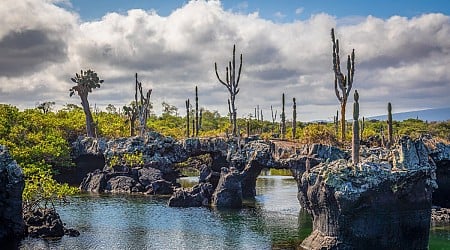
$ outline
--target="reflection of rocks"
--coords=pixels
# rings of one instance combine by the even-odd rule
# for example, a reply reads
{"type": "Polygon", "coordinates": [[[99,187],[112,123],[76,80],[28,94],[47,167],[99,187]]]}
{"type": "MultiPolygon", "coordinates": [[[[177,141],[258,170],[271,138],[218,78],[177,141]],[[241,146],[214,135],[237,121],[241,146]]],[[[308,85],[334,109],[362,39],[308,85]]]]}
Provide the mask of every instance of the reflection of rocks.
{"type": "Polygon", "coordinates": [[[394,162],[395,170],[388,161],[384,161],[372,155],[356,168],[350,163],[345,160],[323,163],[305,172],[299,182],[299,198],[301,205],[313,216],[313,233],[301,243],[303,248],[310,249],[372,249],[376,247],[382,249],[426,249],[428,245],[428,238],[430,226],[431,204],[431,194],[436,185],[434,172],[435,166],[428,161],[427,149],[421,141],[412,141],[404,137],[392,152],[390,161],[394,162]]]}
{"type": "Polygon", "coordinates": [[[12,244],[22,236],[24,228],[24,225],[22,217],[22,192],[24,188],[24,177],[21,169],[18,164],[14,161],[5,147],[0,144],[0,245],[7,246],[4,244],[12,244]]]}
{"type": "Polygon", "coordinates": [[[225,168],[222,168],[220,179],[218,184],[213,194],[212,199],[212,205],[216,207],[234,208],[238,208],[242,207],[242,197],[241,176],[238,170],[234,168],[229,169],[225,168]]]}
{"type": "Polygon", "coordinates": [[[57,237],[61,237],[65,235],[74,236],[79,236],[79,232],[74,229],[69,229],[65,228],[58,214],[55,210],[51,209],[45,209],[39,210],[37,209],[32,211],[28,211],[24,213],[24,218],[27,234],[32,237],[51,238],[57,237]]]}

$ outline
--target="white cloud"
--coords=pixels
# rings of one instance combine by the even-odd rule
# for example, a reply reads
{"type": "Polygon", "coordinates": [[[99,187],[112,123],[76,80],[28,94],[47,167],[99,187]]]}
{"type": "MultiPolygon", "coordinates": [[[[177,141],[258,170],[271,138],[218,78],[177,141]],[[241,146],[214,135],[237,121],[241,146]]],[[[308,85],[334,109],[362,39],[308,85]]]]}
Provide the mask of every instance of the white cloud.
{"type": "Polygon", "coordinates": [[[295,14],[298,15],[302,14],[304,12],[304,8],[303,7],[299,7],[301,8],[298,8],[295,10],[295,14]]]}
{"type": "Polygon", "coordinates": [[[120,107],[133,99],[134,72],[138,72],[145,88],[153,88],[152,99],[158,113],[163,100],[180,108],[183,115],[184,100],[193,97],[195,84],[199,86],[200,105],[225,114],[227,95],[225,88],[217,81],[214,70],[214,61],[218,64],[219,75],[223,76],[227,64],[231,57],[232,45],[236,44],[236,56],[243,53],[241,91],[237,97],[238,116],[246,116],[258,104],[263,108],[265,117],[270,118],[270,104],[280,110],[282,92],[286,93],[289,107],[293,96],[297,98],[299,116],[301,120],[326,119],[333,116],[338,105],[333,88],[330,29],[338,24],[336,32],[341,44],[341,63],[353,47],[356,52],[356,67],[354,88],[360,93],[361,115],[385,113],[386,102],[391,101],[397,110],[450,106],[450,74],[448,70],[450,63],[450,17],[440,14],[428,14],[409,19],[402,17],[392,17],[386,20],[370,16],[351,22],[344,23],[325,13],[312,16],[307,20],[288,23],[276,23],[259,17],[258,13],[242,14],[224,10],[219,1],[192,1],[165,17],[160,16],[153,11],[129,10],[126,14],[108,13],[101,20],[81,23],[77,15],[54,5],[54,1],[42,0],[26,0],[21,1],[10,1],[0,6],[0,15],[4,18],[0,30],[0,100],[22,107],[33,107],[37,101],[55,101],[60,105],[67,103],[80,103],[76,97],[68,98],[68,90],[71,86],[70,77],[81,69],[93,68],[105,81],[102,87],[90,94],[90,102],[103,107],[110,103],[120,107]]]}

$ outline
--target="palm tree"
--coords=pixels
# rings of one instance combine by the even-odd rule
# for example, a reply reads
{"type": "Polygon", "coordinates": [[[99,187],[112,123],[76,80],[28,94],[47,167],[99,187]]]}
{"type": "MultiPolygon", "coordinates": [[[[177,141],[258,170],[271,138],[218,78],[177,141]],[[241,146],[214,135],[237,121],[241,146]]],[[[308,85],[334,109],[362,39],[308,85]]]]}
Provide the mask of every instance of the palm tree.
{"type": "Polygon", "coordinates": [[[88,95],[93,89],[100,88],[100,84],[104,82],[104,80],[99,79],[97,73],[90,69],[86,71],[80,70],[80,74],[76,73],[75,77],[71,78],[72,82],[76,83],[76,85],[72,87],[69,91],[70,93],[70,97],[76,93],[80,96],[81,100],[81,104],[86,117],[86,129],[88,137],[94,137],[95,133],[95,126],[92,115],[90,109],[88,99],[88,95]]]}

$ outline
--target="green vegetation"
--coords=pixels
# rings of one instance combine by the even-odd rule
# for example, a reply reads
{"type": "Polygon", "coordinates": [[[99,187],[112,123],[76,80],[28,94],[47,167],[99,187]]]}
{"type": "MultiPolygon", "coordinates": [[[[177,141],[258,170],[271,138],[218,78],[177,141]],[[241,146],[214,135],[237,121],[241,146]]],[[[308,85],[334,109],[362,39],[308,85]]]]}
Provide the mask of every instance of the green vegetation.
{"type": "MultiPolygon", "coordinates": [[[[72,167],[70,156],[70,144],[80,135],[85,133],[85,115],[82,108],[72,104],[67,105],[59,111],[44,110],[39,106],[34,109],[20,110],[13,106],[0,104],[0,144],[6,145],[14,158],[23,169],[26,176],[26,187],[23,195],[25,207],[31,207],[50,204],[57,200],[64,200],[66,196],[75,193],[75,189],[65,185],[57,184],[52,178],[54,172],[53,167],[58,166],[72,167]]],[[[450,140],[450,121],[444,122],[427,122],[415,119],[409,119],[401,122],[393,121],[393,129],[394,137],[408,135],[415,138],[425,133],[429,133],[445,140],[450,140]]],[[[108,112],[93,112],[93,120],[97,128],[97,135],[102,137],[113,138],[129,136],[130,130],[127,122],[128,118],[125,113],[119,113],[110,106],[108,112]]],[[[166,104],[169,108],[161,116],[151,115],[146,122],[149,129],[174,138],[181,139],[186,137],[186,117],[180,117],[172,105],[166,104]]],[[[333,123],[303,123],[297,122],[295,141],[306,143],[325,143],[337,145],[340,134],[336,134],[333,123]]],[[[218,136],[225,136],[233,131],[228,117],[222,116],[216,111],[211,111],[204,109],[202,113],[202,124],[199,137],[218,136]]],[[[258,132],[263,139],[269,139],[280,134],[280,124],[273,121],[262,121],[239,118],[237,124],[241,135],[246,134],[247,121],[252,135],[258,132]]],[[[366,120],[361,140],[366,140],[373,135],[387,138],[387,122],[383,121],[366,120]]],[[[119,162],[124,162],[130,165],[142,164],[142,156],[131,154],[115,160],[119,162]]],[[[286,127],[286,133],[291,133],[292,126],[286,127]]],[[[349,130],[344,137],[352,138],[349,130]]],[[[110,165],[115,165],[113,161],[110,165]]]]}

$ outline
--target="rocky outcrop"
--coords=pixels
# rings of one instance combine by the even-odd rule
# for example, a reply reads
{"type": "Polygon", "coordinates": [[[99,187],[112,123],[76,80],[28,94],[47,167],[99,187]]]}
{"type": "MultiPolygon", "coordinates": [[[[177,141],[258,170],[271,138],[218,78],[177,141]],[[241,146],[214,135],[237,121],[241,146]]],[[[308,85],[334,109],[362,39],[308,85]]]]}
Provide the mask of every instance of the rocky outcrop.
{"type": "Polygon", "coordinates": [[[256,193],[256,181],[263,168],[290,169],[296,178],[300,178],[304,171],[317,165],[322,161],[344,157],[349,157],[346,153],[334,147],[318,144],[307,146],[303,146],[298,152],[291,147],[287,148],[269,141],[255,140],[239,146],[234,144],[229,146],[229,150],[227,154],[228,166],[222,167],[220,172],[209,166],[202,166],[199,180],[201,184],[206,184],[214,190],[214,194],[212,198],[208,192],[203,192],[202,199],[196,199],[193,203],[191,197],[196,197],[199,192],[199,186],[193,189],[183,189],[177,190],[171,199],[174,202],[169,202],[169,206],[188,206],[187,204],[195,206],[203,206],[206,204],[214,206],[234,208],[242,206],[242,199],[250,199],[255,197],[256,193]],[[308,155],[303,155],[293,154],[288,157],[285,155],[292,152],[302,153],[308,155]]]}
{"type": "MultiPolygon", "coordinates": [[[[227,157],[228,142],[220,138],[191,138],[180,141],[177,141],[170,137],[166,137],[154,132],[149,132],[143,137],[138,136],[126,138],[121,138],[109,140],[102,138],[97,139],[93,138],[79,137],[72,145],[74,158],[78,161],[84,157],[103,157],[105,165],[102,169],[97,169],[87,174],[80,185],[81,190],[92,192],[101,192],[122,193],[143,192],[149,194],[171,194],[173,189],[177,187],[176,180],[179,176],[179,172],[173,169],[173,164],[185,161],[190,157],[205,154],[211,154],[212,159],[214,168],[219,169],[221,164],[215,164],[213,163],[222,161],[227,157]],[[127,156],[139,154],[141,162],[134,164],[130,164],[125,160],[127,156]],[[111,163],[112,159],[122,161],[114,164],[111,163]]],[[[218,177],[215,181],[217,185],[218,177]]]]}
{"type": "Polygon", "coordinates": [[[185,189],[180,188],[175,191],[169,200],[168,205],[172,207],[194,207],[209,206],[212,195],[214,191],[212,184],[208,183],[199,183],[191,188],[185,189]]]}
{"type": "Polygon", "coordinates": [[[433,194],[433,204],[439,206],[443,207],[450,208],[450,145],[436,139],[429,137],[425,137],[424,140],[429,150],[430,155],[436,165],[436,173],[438,188],[433,194]]]}
{"type": "Polygon", "coordinates": [[[5,246],[12,244],[22,237],[24,230],[24,225],[22,215],[22,194],[24,187],[24,177],[21,169],[14,159],[13,160],[8,151],[3,145],[0,145],[0,245],[5,246]]]}
{"type": "Polygon", "coordinates": [[[80,185],[80,189],[84,191],[99,193],[103,192],[112,193],[135,193],[139,192],[149,194],[154,194],[163,195],[172,194],[173,190],[180,186],[177,183],[168,181],[163,178],[164,175],[161,170],[148,167],[131,168],[125,167],[121,167],[120,171],[115,171],[114,169],[102,170],[97,170],[87,175],[87,176],[80,185]]]}
{"type": "Polygon", "coordinates": [[[26,234],[31,237],[50,238],[59,238],[65,235],[73,236],[75,237],[81,235],[77,230],[65,228],[63,223],[60,218],[59,214],[53,209],[35,209],[35,210],[24,212],[24,218],[26,229],[26,234]]]}
{"type": "Polygon", "coordinates": [[[391,151],[387,160],[383,159],[383,153],[371,154],[357,166],[346,160],[340,160],[322,163],[304,173],[299,181],[299,200],[301,204],[313,217],[313,233],[301,243],[301,248],[310,249],[427,249],[431,212],[431,197],[433,189],[437,187],[434,173],[435,167],[433,163],[429,161],[426,147],[421,140],[413,141],[408,138],[403,138],[398,146],[391,151]]]}
{"type": "Polygon", "coordinates": [[[242,197],[243,199],[241,181],[242,181],[242,177],[238,170],[234,168],[222,168],[220,179],[218,184],[213,194],[212,199],[212,206],[220,208],[242,208],[242,197]]]}

